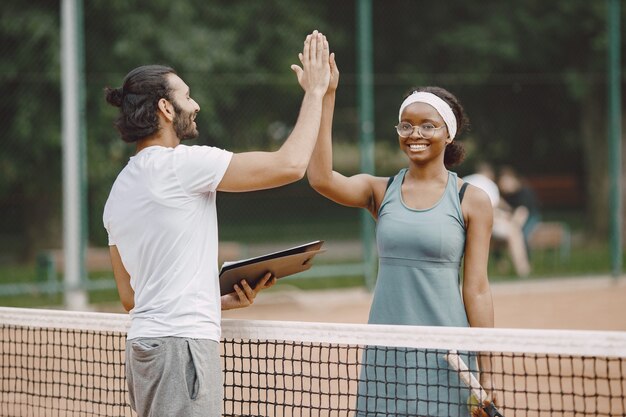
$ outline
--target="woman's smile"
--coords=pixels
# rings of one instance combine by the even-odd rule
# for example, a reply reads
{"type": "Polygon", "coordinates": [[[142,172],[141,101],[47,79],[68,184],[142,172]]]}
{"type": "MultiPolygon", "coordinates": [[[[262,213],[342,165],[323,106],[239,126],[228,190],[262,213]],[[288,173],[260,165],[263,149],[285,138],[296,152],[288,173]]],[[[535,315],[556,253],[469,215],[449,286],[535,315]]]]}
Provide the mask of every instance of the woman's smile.
{"type": "Polygon", "coordinates": [[[428,143],[411,143],[413,144],[408,144],[408,146],[411,152],[421,152],[427,149],[431,145],[428,143]]]}

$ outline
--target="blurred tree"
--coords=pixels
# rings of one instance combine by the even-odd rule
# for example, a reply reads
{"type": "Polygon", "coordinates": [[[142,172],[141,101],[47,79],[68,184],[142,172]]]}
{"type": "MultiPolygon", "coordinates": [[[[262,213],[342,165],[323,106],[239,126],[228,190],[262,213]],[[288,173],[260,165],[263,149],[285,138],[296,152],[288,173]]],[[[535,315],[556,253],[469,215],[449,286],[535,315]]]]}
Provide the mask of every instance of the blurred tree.
{"type": "MultiPolygon", "coordinates": [[[[193,95],[203,108],[198,118],[201,136],[197,142],[235,149],[272,146],[268,125],[277,120],[294,121],[297,114],[301,91],[289,66],[296,62],[305,36],[314,28],[324,26],[319,5],[299,0],[242,1],[238,2],[189,0],[115,1],[94,0],[84,2],[85,45],[88,146],[89,228],[91,240],[99,244],[106,244],[101,221],[101,211],[111,183],[134,148],[121,142],[112,125],[117,110],[105,104],[103,97],[104,85],[118,86],[127,72],[134,67],[149,63],[161,63],[173,66],[192,88],[193,95]]],[[[0,196],[5,234],[23,234],[20,241],[22,257],[31,257],[39,248],[60,245],[61,163],[60,116],[59,3],[42,0],[29,1],[28,7],[16,0],[2,1],[0,23],[0,35],[3,41],[0,57],[0,80],[6,100],[0,100],[0,115],[4,128],[4,150],[0,156],[0,196]]],[[[291,127],[286,125],[280,141],[291,127]]]]}
{"type": "Polygon", "coordinates": [[[386,111],[386,106],[395,109],[404,90],[386,94],[382,90],[399,85],[386,79],[394,76],[404,81],[403,85],[438,84],[448,88],[462,99],[473,123],[469,141],[477,156],[498,163],[511,163],[524,174],[547,173],[567,173],[586,179],[586,195],[589,231],[597,237],[605,238],[608,228],[607,189],[606,70],[607,64],[606,1],[593,2],[578,0],[551,2],[528,0],[522,2],[491,0],[480,2],[434,2],[405,0],[377,2],[375,47],[377,72],[384,75],[377,79],[377,109],[388,112],[385,125],[391,125],[395,111],[386,111]]]}
{"type": "MultiPolygon", "coordinates": [[[[589,229],[603,236],[607,231],[606,115],[606,4],[602,1],[571,0],[554,2],[536,1],[433,2],[422,0],[374,1],[375,101],[377,137],[394,144],[397,107],[403,94],[412,85],[437,84],[450,89],[462,99],[474,125],[466,139],[475,154],[497,163],[511,163],[522,173],[569,173],[586,179],[589,229]]],[[[110,185],[134,148],[121,142],[112,125],[117,110],[104,103],[103,86],[118,86],[129,69],[148,63],[173,65],[190,86],[202,109],[197,120],[202,136],[194,142],[238,150],[254,147],[273,148],[283,141],[297,115],[301,93],[289,66],[296,62],[305,34],[317,27],[328,35],[342,71],[335,121],[336,139],[356,141],[355,60],[355,2],[307,2],[303,0],[230,1],[222,0],[136,0],[120,1],[90,0],[84,2],[85,22],[90,237],[95,244],[106,244],[100,216],[110,185]]],[[[59,241],[61,178],[60,125],[59,2],[4,0],[0,8],[0,81],[4,98],[0,103],[4,147],[0,155],[0,201],[2,234],[21,233],[25,239],[20,248],[24,255],[59,241]]],[[[458,170],[471,170],[470,161],[458,170]]]]}
{"type": "Polygon", "coordinates": [[[21,0],[4,0],[0,17],[0,85],[4,99],[0,100],[0,122],[2,126],[2,150],[0,154],[0,199],[3,211],[0,221],[4,235],[18,233],[22,238],[3,242],[23,258],[31,257],[38,248],[58,242],[60,231],[60,180],[61,172],[60,133],[60,81],[59,54],[60,44],[58,3],[44,0],[33,0],[26,8],[21,0]]]}
{"type": "MultiPolygon", "coordinates": [[[[172,66],[191,88],[192,95],[201,107],[197,120],[201,137],[195,143],[214,145],[231,150],[270,147],[274,145],[268,127],[274,121],[295,122],[302,92],[289,65],[298,62],[297,53],[301,50],[305,35],[320,24],[319,5],[302,1],[274,0],[261,2],[253,1],[211,1],[193,0],[177,2],[166,0],[113,2],[102,0],[93,0],[86,3],[87,53],[89,136],[90,232],[91,240],[103,245],[105,239],[100,214],[112,182],[134,148],[122,143],[112,125],[117,110],[105,103],[102,92],[104,85],[120,86],[125,74],[134,67],[150,63],[160,63],[172,66]]],[[[280,138],[281,142],[290,129],[288,125],[280,138]]]]}

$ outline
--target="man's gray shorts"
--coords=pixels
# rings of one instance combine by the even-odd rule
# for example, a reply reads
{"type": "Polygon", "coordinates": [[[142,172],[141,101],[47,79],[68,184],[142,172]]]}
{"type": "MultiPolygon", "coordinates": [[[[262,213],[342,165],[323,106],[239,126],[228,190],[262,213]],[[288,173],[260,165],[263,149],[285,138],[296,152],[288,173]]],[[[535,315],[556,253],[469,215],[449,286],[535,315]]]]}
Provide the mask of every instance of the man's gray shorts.
{"type": "Polygon", "coordinates": [[[138,417],[217,417],[222,415],[223,387],[219,342],[205,339],[195,339],[172,337],[139,338],[126,341],[126,374],[131,407],[137,412],[138,417]]]}

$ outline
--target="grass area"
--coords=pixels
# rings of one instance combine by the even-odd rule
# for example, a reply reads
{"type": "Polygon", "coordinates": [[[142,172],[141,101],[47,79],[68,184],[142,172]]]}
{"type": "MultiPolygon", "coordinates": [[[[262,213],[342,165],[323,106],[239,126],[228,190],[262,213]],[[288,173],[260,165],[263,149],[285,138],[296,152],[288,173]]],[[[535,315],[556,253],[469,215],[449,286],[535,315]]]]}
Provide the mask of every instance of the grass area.
{"type": "MultiPolygon", "coordinates": [[[[220,221],[220,241],[240,242],[244,245],[258,243],[303,242],[321,239],[328,241],[358,240],[360,235],[360,210],[340,206],[318,195],[304,181],[277,189],[248,193],[222,193],[218,201],[218,214],[220,221]]],[[[555,251],[533,252],[531,259],[533,272],[530,278],[608,274],[610,270],[610,258],[607,244],[593,244],[578,238],[573,244],[569,259],[564,259],[555,251]]],[[[0,305],[37,307],[58,306],[63,302],[60,294],[46,294],[38,286],[56,277],[49,278],[44,271],[38,271],[35,263],[21,265],[11,264],[6,260],[0,262],[0,305]],[[29,285],[24,291],[8,291],[2,285],[9,284],[29,285]]],[[[286,280],[284,284],[302,289],[321,289],[360,286],[364,285],[363,277],[338,277],[306,278],[302,277],[286,280]]],[[[544,220],[565,222],[574,233],[580,233],[585,224],[583,214],[575,211],[544,212],[544,220]]],[[[505,255],[502,259],[492,256],[489,267],[490,280],[494,282],[518,279],[505,255]]],[[[90,301],[95,303],[118,302],[117,291],[113,288],[89,291],[90,301]]],[[[99,284],[103,282],[113,285],[111,272],[106,271],[101,273],[90,273],[90,281],[99,284]]],[[[315,265],[321,265],[325,262],[321,256],[315,265]]]]}
{"type": "MultiPolygon", "coordinates": [[[[572,248],[569,258],[565,259],[556,251],[552,250],[537,251],[532,254],[531,259],[532,272],[530,278],[543,278],[569,276],[577,276],[601,274],[606,274],[610,273],[610,260],[608,249],[602,246],[591,246],[587,247],[572,248]]],[[[489,269],[490,282],[505,281],[519,279],[515,274],[512,264],[509,259],[505,256],[501,258],[493,254],[490,256],[489,269]]]]}
{"type": "MultiPolygon", "coordinates": [[[[610,260],[607,245],[588,245],[584,247],[574,247],[568,260],[560,258],[558,253],[551,251],[534,252],[532,259],[533,272],[529,279],[537,279],[547,277],[578,276],[585,275],[606,274],[610,273],[610,260]]],[[[13,265],[0,267],[0,284],[28,284],[29,288],[26,292],[19,294],[0,295],[0,305],[19,307],[59,307],[63,301],[61,294],[48,294],[37,288],[37,284],[45,283],[38,274],[34,265],[13,265]]],[[[357,287],[365,285],[363,278],[358,276],[335,276],[337,277],[305,278],[296,277],[287,279],[280,285],[298,288],[304,290],[312,290],[357,287]]],[[[491,282],[512,281],[517,280],[510,262],[505,258],[499,260],[495,255],[490,258],[489,273],[491,282]]],[[[114,287],[89,291],[89,297],[90,303],[114,303],[118,302],[117,290],[114,287]]],[[[90,279],[95,286],[114,286],[111,272],[90,273],[90,279]]],[[[321,261],[315,265],[324,265],[321,261]]],[[[623,261],[626,266],[626,256],[623,261]]]]}
{"type": "Polygon", "coordinates": [[[286,221],[278,225],[274,225],[270,232],[267,223],[242,220],[241,221],[220,225],[220,240],[251,243],[263,243],[275,241],[279,242],[283,241],[288,242],[306,242],[320,239],[325,240],[350,240],[359,238],[360,228],[358,215],[353,218],[342,220],[335,220],[317,224],[292,222],[286,221]]]}
{"type": "MultiPolygon", "coordinates": [[[[5,294],[0,294],[0,306],[17,307],[60,307],[63,303],[63,294],[59,292],[48,292],[46,289],[46,284],[50,283],[58,285],[62,285],[63,276],[59,276],[53,281],[45,281],[41,279],[40,274],[34,265],[11,265],[13,266],[0,267],[0,287],[6,284],[10,286],[5,294]],[[21,288],[15,288],[18,284],[21,288]]],[[[90,303],[94,303],[118,301],[118,295],[112,275],[112,272],[91,273],[89,278],[92,282],[105,284],[100,286],[110,287],[112,288],[92,290],[88,293],[90,303]]]]}
{"type": "Polygon", "coordinates": [[[297,278],[287,279],[280,284],[303,290],[313,290],[336,289],[344,288],[361,287],[365,285],[363,277],[352,276],[348,277],[333,277],[311,278],[297,278]]]}
{"type": "Polygon", "coordinates": [[[317,194],[304,181],[275,189],[246,193],[221,193],[218,199],[218,211],[220,240],[254,243],[263,242],[298,241],[310,241],[320,239],[358,239],[360,231],[359,209],[342,207],[317,194]]]}

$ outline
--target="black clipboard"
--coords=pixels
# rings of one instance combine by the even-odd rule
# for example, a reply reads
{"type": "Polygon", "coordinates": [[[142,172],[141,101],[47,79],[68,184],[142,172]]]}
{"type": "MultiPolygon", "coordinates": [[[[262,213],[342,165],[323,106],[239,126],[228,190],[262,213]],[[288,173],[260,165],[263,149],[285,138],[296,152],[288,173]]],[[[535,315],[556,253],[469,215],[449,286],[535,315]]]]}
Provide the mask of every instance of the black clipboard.
{"type": "Polygon", "coordinates": [[[312,265],[311,261],[316,254],[326,251],[322,247],[324,240],[318,240],[301,245],[276,252],[248,259],[232,262],[225,262],[222,266],[219,276],[221,296],[235,291],[233,286],[245,278],[250,286],[254,287],[257,283],[267,272],[271,272],[276,278],[280,278],[298,273],[309,269],[312,265]]]}

